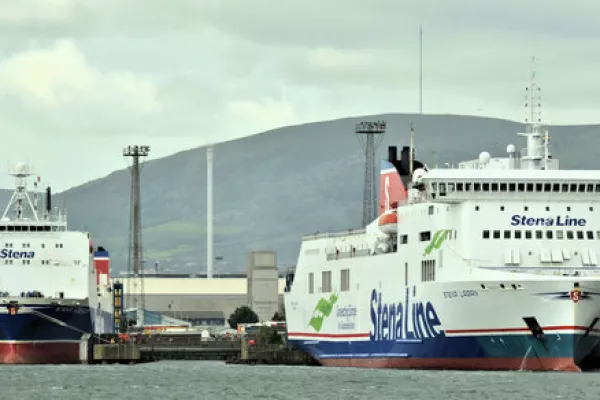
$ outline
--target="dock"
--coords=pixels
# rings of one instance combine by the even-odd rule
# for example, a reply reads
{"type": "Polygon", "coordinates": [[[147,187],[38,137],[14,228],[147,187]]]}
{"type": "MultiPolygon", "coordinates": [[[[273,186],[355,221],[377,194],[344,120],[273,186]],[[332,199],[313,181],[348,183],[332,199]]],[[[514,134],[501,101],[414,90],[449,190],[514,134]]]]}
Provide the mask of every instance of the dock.
{"type": "Polygon", "coordinates": [[[282,365],[292,365],[315,366],[320,365],[308,354],[299,349],[295,349],[288,346],[286,338],[282,336],[281,341],[273,340],[273,338],[263,334],[253,334],[251,335],[246,335],[241,338],[241,350],[238,355],[226,360],[227,363],[234,364],[243,364],[254,365],[259,364],[282,365]]]}

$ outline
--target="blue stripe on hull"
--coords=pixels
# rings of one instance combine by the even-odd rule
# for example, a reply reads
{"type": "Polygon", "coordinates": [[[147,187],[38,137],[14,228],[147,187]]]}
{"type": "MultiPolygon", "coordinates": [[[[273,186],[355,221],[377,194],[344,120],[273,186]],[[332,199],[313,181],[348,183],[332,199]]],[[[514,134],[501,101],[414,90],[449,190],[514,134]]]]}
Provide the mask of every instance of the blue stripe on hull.
{"type": "Polygon", "coordinates": [[[34,314],[23,308],[18,311],[16,315],[4,314],[0,314],[0,340],[7,341],[42,341],[65,340],[80,340],[82,336],[81,331],[91,333],[93,330],[89,308],[85,307],[75,307],[52,305],[45,305],[39,306],[31,305],[27,305],[27,308],[31,308],[52,318],[60,320],[69,326],[65,327],[34,314]],[[70,327],[77,328],[77,330],[69,328],[70,327]]]}
{"type": "Polygon", "coordinates": [[[572,358],[577,362],[590,353],[595,346],[600,342],[600,337],[580,334],[548,334],[545,339],[545,345],[530,334],[521,335],[497,335],[452,337],[444,336],[414,341],[325,341],[317,339],[305,340],[290,340],[290,342],[308,352],[317,360],[332,358],[446,358],[452,359],[459,358],[525,358],[529,357],[538,358],[572,358]]]}

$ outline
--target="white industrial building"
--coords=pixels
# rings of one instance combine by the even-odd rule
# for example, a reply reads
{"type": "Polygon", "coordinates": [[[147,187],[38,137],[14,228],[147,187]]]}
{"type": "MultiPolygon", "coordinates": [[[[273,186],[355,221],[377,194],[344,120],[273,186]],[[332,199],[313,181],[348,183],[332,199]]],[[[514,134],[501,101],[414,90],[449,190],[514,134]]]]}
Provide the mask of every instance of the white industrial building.
{"type": "Polygon", "coordinates": [[[214,277],[159,274],[145,274],[143,279],[130,277],[112,278],[123,283],[125,299],[125,308],[141,308],[191,322],[195,325],[208,326],[225,326],[230,315],[239,306],[248,305],[257,313],[261,321],[270,320],[277,311],[283,309],[283,294],[285,286],[285,278],[279,276],[276,261],[276,253],[269,251],[255,251],[248,254],[248,275],[239,274],[212,276],[214,277]],[[141,292],[145,293],[142,300],[141,292]]]}

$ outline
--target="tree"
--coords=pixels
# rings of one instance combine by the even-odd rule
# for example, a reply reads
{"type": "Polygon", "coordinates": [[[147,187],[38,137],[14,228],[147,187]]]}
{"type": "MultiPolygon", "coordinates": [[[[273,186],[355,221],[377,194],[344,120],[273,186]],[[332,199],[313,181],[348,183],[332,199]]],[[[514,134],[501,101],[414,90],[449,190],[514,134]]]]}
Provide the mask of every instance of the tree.
{"type": "Polygon", "coordinates": [[[285,311],[276,311],[272,318],[272,321],[281,321],[285,322],[286,318],[285,311]]]}
{"type": "Polygon", "coordinates": [[[241,323],[255,323],[260,321],[257,315],[250,307],[246,306],[242,306],[235,309],[233,313],[229,316],[228,322],[231,329],[237,329],[237,325],[241,323]]]}

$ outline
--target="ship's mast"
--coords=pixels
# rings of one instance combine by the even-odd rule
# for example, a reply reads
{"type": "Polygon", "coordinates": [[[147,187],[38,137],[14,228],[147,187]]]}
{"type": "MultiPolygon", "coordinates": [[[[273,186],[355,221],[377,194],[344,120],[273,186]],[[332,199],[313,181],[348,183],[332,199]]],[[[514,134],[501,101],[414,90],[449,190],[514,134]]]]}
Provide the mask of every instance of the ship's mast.
{"type": "Polygon", "coordinates": [[[529,85],[526,89],[526,100],[525,104],[526,114],[525,120],[526,128],[526,132],[518,134],[527,138],[527,143],[526,154],[522,156],[521,160],[532,169],[547,169],[549,156],[548,144],[549,140],[548,131],[542,124],[541,109],[541,90],[536,81],[535,58],[532,58],[532,65],[531,80],[529,85]]]}
{"type": "Polygon", "coordinates": [[[10,200],[3,213],[2,219],[9,218],[11,207],[14,207],[14,221],[23,221],[24,219],[29,218],[35,222],[39,222],[39,219],[37,211],[37,193],[35,203],[31,201],[31,199],[27,190],[27,178],[32,174],[29,165],[19,162],[12,167],[10,173],[15,179],[15,189],[10,200]],[[27,210],[29,209],[30,216],[27,216],[27,210]]]}

